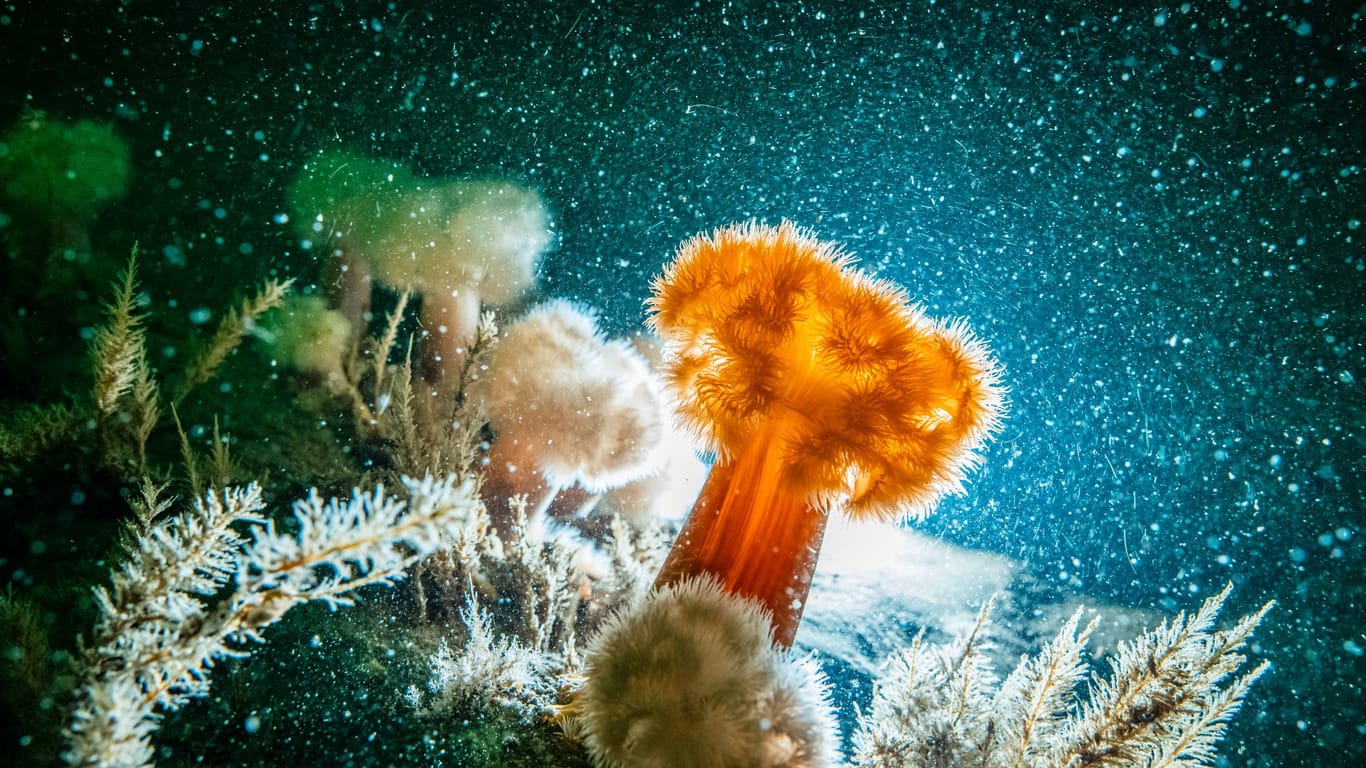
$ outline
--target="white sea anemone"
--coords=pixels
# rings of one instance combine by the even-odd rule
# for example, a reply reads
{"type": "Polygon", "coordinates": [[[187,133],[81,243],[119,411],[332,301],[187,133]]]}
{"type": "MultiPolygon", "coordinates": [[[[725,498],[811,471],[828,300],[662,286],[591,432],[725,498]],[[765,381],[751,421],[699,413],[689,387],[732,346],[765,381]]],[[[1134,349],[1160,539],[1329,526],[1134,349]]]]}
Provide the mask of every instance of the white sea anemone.
{"type": "Polygon", "coordinates": [[[581,734],[596,765],[606,768],[811,768],[836,764],[834,716],[827,698],[825,681],[815,664],[774,648],[768,617],[757,604],[728,594],[713,579],[689,579],[652,593],[636,608],[610,621],[591,645],[585,661],[585,683],[574,706],[573,728],[581,734]]]}
{"type": "Polygon", "coordinates": [[[467,344],[474,334],[482,308],[513,301],[534,284],[536,265],[551,241],[550,218],[543,202],[537,193],[504,181],[477,181],[413,187],[378,224],[373,256],[376,275],[382,283],[422,295],[422,323],[429,335],[429,350],[424,355],[434,379],[457,370],[467,344]]]}
{"type": "Polygon", "coordinates": [[[558,300],[539,305],[523,318],[507,326],[489,361],[489,369],[476,390],[484,401],[492,429],[498,434],[490,454],[491,473],[505,475],[511,486],[499,492],[540,495],[542,511],[560,489],[577,484],[593,495],[639,478],[659,468],[666,416],[658,385],[641,356],[625,342],[605,340],[591,314],[570,302],[558,300]]]}

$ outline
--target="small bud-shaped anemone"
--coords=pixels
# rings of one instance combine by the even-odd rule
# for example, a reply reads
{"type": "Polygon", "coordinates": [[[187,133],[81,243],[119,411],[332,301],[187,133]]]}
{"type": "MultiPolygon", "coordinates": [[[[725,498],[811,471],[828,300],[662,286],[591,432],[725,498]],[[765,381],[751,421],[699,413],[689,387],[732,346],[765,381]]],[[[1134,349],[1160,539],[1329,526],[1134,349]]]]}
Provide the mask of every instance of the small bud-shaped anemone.
{"type": "Polygon", "coordinates": [[[86,120],[70,123],[51,120],[43,112],[31,110],[0,141],[6,151],[0,153],[0,177],[3,181],[3,193],[28,229],[50,234],[53,253],[73,252],[88,253],[90,249],[89,224],[101,208],[122,198],[126,194],[131,173],[130,150],[110,125],[86,120]]]}
{"type": "Polygon", "coordinates": [[[774,648],[766,614],[759,605],[731,595],[709,577],[684,581],[651,594],[637,607],[611,620],[593,641],[585,657],[584,684],[570,710],[569,729],[581,734],[595,764],[604,768],[808,768],[835,765],[835,726],[824,679],[816,665],[774,648]]]}
{"type": "Polygon", "coordinates": [[[560,489],[576,484],[595,494],[648,474],[659,466],[665,417],[660,391],[643,358],[624,341],[608,341],[600,334],[593,317],[565,300],[544,303],[505,329],[488,362],[489,370],[475,390],[484,401],[492,430],[497,434],[489,454],[490,470],[496,492],[540,495],[538,510],[544,510],[560,489]]]}
{"type": "Polygon", "coordinates": [[[844,253],[785,222],[777,228],[753,224],[728,227],[686,242],[655,285],[649,323],[665,342],[665,376],[673,390],[679,415],[717,457],[699,498],[656,583],[662,586],[698,572],[713,574],[731,591],[757,600],[772,613],[776,640],[790,646],[801,616],[829,512],[839,509],[853,517],[889,520],[924,513],[945,493],[961,491],[966,472],[980,461],[975,451],[1000,423],[1003,397],[996,365],[961,322],[935,322],[908,301],[900,288],[856,271],[844,253]]]}
{"type": "Polygon", "coordinates": [[[264,342],[268,353],[280,363],[317,378],[325,383],[341,381],[344,377],[343,362],[348,352],[351,335],[350,323],[340,311],[329,309],[324,299],[318,296],[291,295],[286,297],[282,306],[268,314],[255,332],[264,342]]]}

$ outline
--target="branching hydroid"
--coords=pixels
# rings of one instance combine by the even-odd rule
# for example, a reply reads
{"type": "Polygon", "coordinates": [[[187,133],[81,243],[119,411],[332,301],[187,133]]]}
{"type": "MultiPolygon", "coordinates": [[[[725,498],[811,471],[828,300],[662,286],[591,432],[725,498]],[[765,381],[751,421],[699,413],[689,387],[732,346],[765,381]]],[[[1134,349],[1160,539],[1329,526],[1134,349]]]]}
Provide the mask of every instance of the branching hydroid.
{"type": "Polygon", "coordinates": [[[1266,663],[1235,677],[1245,658],[1241,650],[1269,608],[1269,603],[1225,630],[1213,629],[1230,588],[1207,599],[1194,615],[1181,614],[1132,640],[1120,644],[1110,662],[1111,675],[1091,674],[1083,701],[1073,703],[1086,670],[1080,655],[1097,622],[1078,630],[1082,613],[1078,610],[1036,657],[1024,659],[993,696],[994,680],[981,631],[991,606],[985,606],[973,635],[950,646],[928,646],[921,637],[893,658],[854,737],[854,766],[893,768],[981,766],[1025,766],[1043,768],[1194,766],[1211,764],[1228,720],[1236,713],[1250,685],[1268,668],[1266,663]]]}
{"type": "Polygon", "coordinates": [[[268,310],[280,306],[295,282],[293,277],[282,281],[271,279],[264,281],[261,288],[254,296],[242,300],[238,307],[231,309],[219,324],[212,339],[194,360],[187,370],[185,378],[176,394],[175,401],[179,402],[193,389],[211,378],[228,355],[237,348],[242,338],[249,333],[256,321],[268,310]]]}
{"type": "MultiPolygon", "coordinates": [[[[478,505],[472,481],[440,480],[407,481],[408,502],[386,496],[381,488],[365,494],[357,490],[349,500],[322,500],[315,492],[294,505],[298,535],[280,534],[272,521],[258,516],[265,506],[258,485],[207,493],[188,512],[148,524],[158,513],[142,514],[126,538],[126,559],[113,573],[112,586],[95,591],[99,614],[94,643],[84,651],[85,678],[72,719],[67,760],[71,765],[144,766],[152,762],[151,738],[162,714],[208,692],[210,670],[216,660],[247,655],[249,643],[262,641],[262,631],[295,605],[317,599],[335,607],[352,603],[354,590],[366,585],[399,581],[407,567],[436,550],[444,531],[458,527],[478,505]],[[250,523],[250,540],[235,530],[242,523],[250,523]],[[228,596],[215,599],[231,583],[228,596]]],[[[151,500],[146,508],[157,511],[162,505],[151,500]]]]}

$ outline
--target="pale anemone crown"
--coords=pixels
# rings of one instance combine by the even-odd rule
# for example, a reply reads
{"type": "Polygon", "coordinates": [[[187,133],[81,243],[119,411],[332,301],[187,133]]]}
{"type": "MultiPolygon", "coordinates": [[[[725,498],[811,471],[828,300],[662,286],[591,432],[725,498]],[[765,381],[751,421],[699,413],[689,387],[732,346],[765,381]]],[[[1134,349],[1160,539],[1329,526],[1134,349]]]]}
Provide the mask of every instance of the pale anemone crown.
{"type": "Polygon", "coordinates": [[[662,398],[643,358],[623,341],[607,341],[598,330],[593,316],[569,301],[555,300],[536,307],[522,319],[507,326],[489,361],[489,372],[478,386],[499,441],[513,441],[534,458],[540,472],[555,486],[567,487],[576,483],[591,492],[599,492],[646,475],[657,467],[664,431],[662,398]]]}
{"type": "Polygon", "coordinates": [[[538,261],[551,242],[550,218],[539,194],[511,183],[478,180],[411,189],[378,226],[374,263],[378,278],[386,284],[419,292],[448,294],[464,290],[477,292],[482,301],[493,305],[511,302],[534,283],[538,261]]]}
{"type": "Polygon", "coordinates": [[[528,286],[533,283],[538,259],[551,243],[550,218],[542,198],[530,190],[508,182],[461,182],[449,185],[446,191],[454,212],[447,225],[447,231],[455,251],[457,261],[476,278],[482,298],[488,303],[500,304],[512,301],[528,286]]]}
{"type": "Polygon", "coordinates": [[[461,284],[462,269],[453,257],[454,248],[446,231],[446,223],[450,215],[445,196],[439,189],[415,184],[396,197],[375,223],[373,241],[366,251],[379,280],[389,286],[422,294],[431,293],[448,294],[461,284]]]}

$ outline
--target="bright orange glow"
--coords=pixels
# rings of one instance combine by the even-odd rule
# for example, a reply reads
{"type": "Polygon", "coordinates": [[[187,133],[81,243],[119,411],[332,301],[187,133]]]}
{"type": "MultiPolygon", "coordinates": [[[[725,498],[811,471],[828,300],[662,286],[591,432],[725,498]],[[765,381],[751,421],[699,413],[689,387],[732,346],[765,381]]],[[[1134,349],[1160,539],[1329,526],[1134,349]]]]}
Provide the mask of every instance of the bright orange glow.
{"type": "Polygon", "coordinates": [[[773,611],[780,642],[792,640],[818,553],[826,514],[836,508],[856,517],[894,520],[906,514],[924,514],[942,495],[960,490],[966,472],[979,461],[975,450],[999,423],[1003,396],[995,364],[962,324],[934,322],[908,302],[901,288],[853,269],[844,253],[785,222],[780,226],[736,225],[687,241],[654,286],[650,324],[665,341],[665,365],[681,419],[717,454],[717,463],[657,583],[663,585],[700,570],[713,573],[736,592],[758,599],[773,611]]]}
{"type": "MultiPolygon", "coordinates": [[[[781,475],[782,460],[774,449],[782,443],[777,439],[749,440],[745,450],[731,460],[716,463],[709,474],[698,499],[656,581],[656,587],[662,587],[698,573],[712,573],[731,593],[743,595],[762,604],[771,616],[776,642],[790,648],[798,627],[814,571],[828,514],[789,490],[781,475]]],[[[768,428],[782,429],[776,423],[768,428]]]]}

